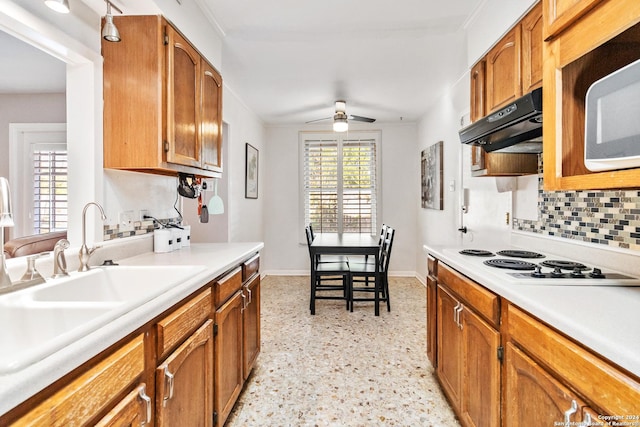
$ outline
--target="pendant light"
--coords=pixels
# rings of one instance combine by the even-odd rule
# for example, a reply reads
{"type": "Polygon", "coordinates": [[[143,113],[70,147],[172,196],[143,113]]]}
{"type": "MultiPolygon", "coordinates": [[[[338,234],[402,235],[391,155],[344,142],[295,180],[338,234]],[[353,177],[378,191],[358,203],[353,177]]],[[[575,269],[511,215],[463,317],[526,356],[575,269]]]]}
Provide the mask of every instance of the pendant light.
{"type": "Polygon", "coordinates": [[[108,0],[104,0],[107,4],[107,10],[105,18],[105,22],[102,31],[102,37],[106,40],[110,42],[120,42],[121,40],[118,30],[113,21],[113,15],[112,17],[111,7],[112,7],[122,14],[122,11],[114,5],[108,0]]]}
{"type": "Polygon", "coordinates": [[[44,0],[44,2],[48,7],[57,12],[66,14],[70,12],[70,7],[68,1],[69,0],[44,0]]]}

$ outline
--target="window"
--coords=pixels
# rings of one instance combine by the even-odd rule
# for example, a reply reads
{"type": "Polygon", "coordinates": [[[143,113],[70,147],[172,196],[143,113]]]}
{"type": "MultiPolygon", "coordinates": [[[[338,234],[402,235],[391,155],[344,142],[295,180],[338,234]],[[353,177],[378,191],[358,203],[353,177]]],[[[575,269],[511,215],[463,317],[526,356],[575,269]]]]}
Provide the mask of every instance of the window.
{"type": "Polygon", "coordinates": [[[66,135],[66,125],[62,123],[10,123],[10,155],[12,167],[10,173],[11,179],[14,216],[18,218],[11,237],[17,237],[63,230],[67,229],[68,212],[68,161],[66,135]]]}
{"type": "Polygon", "coordinates": [[[33,186],[33,224],[35,234],[39,234],[67,229],[67,196],[68,192],[67,179],[67,153],[66,144],[33,144],[32,148],[33,186]]]}
{"type": "Polygon", "coordinates": [[[330,133],[300,133],[302,160],[302,168],[301,187],[304,224],[311,224],[316,232],[377,233],[377,208],[379,200],[379,132],[349,132],[344,134],[330,133]]]}

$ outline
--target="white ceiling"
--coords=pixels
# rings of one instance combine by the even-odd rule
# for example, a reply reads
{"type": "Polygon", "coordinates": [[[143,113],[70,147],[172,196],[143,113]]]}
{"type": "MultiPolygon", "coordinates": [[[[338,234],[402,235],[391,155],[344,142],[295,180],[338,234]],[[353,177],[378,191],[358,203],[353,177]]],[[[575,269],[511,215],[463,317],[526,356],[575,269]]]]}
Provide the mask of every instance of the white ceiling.
{"type": "Polygon", "coordinates": [[[66,89],[66,64],[44,52],[0,30],[0,50],[1,54],[0,67],[0,94],[35,93],[63,93],[66,89]]]}
{"type": "MultiPolygon", "coordinates": [[[[383,122],[417,121],[437,97],[460,78],[467,67],[463,26],[484,0],[354,0],[347,1],[331,0],[195,0],[213,19],[223,35],[222,73],[228,86],[267,124],[296,124],[333,115],[335,99],[347,100],[347,113],[375,118],[383,122]]],[[[0,92],[64,92],[64,64],[0,31],[0,52],[4,53],[0,66],[0,92]]]]}
{"type": "Polygon", "coordinates": [[[347,113],[375,118],[385,122],[414,121],[420,118],[434,99],[442,94],[443,90],[461,77],[467,65],[463,30],[465,23],[483,0],[319,0],[199,0],[198,4],[206,6],[224,34],[222,71],[227,83],[241,99],[268,124],[295,124],[332,115],[335,99],[347,100],[347,113]]]}

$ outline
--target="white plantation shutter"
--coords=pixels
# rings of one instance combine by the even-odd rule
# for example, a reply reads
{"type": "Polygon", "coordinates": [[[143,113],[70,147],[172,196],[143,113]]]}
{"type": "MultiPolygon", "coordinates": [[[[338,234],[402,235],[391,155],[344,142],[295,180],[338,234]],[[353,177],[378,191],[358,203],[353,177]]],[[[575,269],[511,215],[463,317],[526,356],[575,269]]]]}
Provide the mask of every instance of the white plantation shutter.
{"type": "Polygon", "coordinates": [[[376,234],[376,230],[379,178],[377,149],[378,133],[367,133],[352,132],[344,135],[333,134],[311,134],[301,133],[301,140],[303,144],[302,169],[302,194],[305,225],[312,224],[315,232],[346,232],[376,234]]]}
{"type": "Polygon", "coordinates": [[[376,228],[376,165],[376,146],[375,141],[368,139],[362,140],[346,140],[342,146],[342,161],[343,167],[342,180],[343,184],[342,195],[343,232],[369,233],[375,232],[376,228]]]}
{"type": "Polygon", "coordinates": [[[67,229],[68,188],[67,183],[67,154],[66,145],[56,147],[55,144],[34,144],[32,153],[33,179],[33,218],[34,230],[36,234],[67,229]]]}

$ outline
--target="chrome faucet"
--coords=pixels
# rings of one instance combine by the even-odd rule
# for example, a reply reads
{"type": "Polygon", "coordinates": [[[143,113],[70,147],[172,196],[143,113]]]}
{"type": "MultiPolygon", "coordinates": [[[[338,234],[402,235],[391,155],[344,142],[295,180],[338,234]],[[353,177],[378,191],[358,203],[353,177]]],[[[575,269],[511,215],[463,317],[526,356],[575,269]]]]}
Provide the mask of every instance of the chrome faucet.
{"type": "Polygon", "coordinates": [[[66,260],[64,250],[69,248],[70,244],[67,239],[62,239],[55,243],[53,259],[54,263],[54,269],[53,273],[52,278],[58,278],[68,276],[66,260]]]}
{"type": "Polygon", "coordinates": [[[80,265],[78,270],[79,272],[88,271],[90,268],[88,264],[90,257],[93,253],[98,247],[95,246],[89,250],[86,244],[86,211],[90,205],[94,205],[100,210],[102,222],[106,220],[106,216],[103,209],[101,205],[95,202],[90,202],[85,205],[83,210],[82,217],[82,245],[80,249],[79,255],[80,265]]]}

